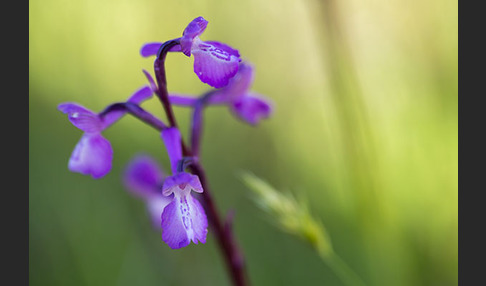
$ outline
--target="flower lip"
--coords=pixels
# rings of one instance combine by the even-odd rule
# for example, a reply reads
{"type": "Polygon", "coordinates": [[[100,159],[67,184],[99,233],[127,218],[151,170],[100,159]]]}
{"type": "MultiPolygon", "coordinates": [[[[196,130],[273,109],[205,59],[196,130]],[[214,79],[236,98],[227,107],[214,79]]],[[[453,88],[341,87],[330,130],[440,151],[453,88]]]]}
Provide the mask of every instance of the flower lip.
{"type": "Polygon", "coordinates": [[[207,218],[204,209],[196,198],[191,195],[191,190],[198,192],[203,192],[198,176],[190,174],[184,172],[180,172],[166,179],[163,186],[163,196],[173,195],[172,202],[165,207],[161,216],[162,240],[168,244],[173,249],[177,249],[189,245],[191,239],[196,245],[198,242],[205,243],[206,241],[207,229],[208,225],[207,218]]]}
{"type": "Polygon", "coordinates": [[[241,59],[238,51],[225,44],[217,42],[204,42],[197,38],[193,42],[191,51],[194,56],[194,71],[201,81],[215,88],[221,88],[227,85],[230,79],[236,75],[238,70],[241,59]]]}
{"type": "Polygon", "coordinates": [[[85,133],[72,152],[68,165],[69,170],[80,173],[84,175],[90,175],[96,179],[100,178],[107,174],[111,170],[112,164],[113,151],[110,142],[98,133],[91,134],[89,133],[85,133]]]}
{"type": "MultiPolygon", "coordinates": [[[[240,58],[240,55],[238,50],[233,48],[230,46],[220,42],[214,41],[205,41],[204,43],[211,45],[217,49],[214,49],[220,53],[222,53],[227,54],[235,57],[240,58]]],[[[241,62],[241,59],[239,59],[239,62],[241,62]]]]}
{"type": "Polygon", "coordinates": [[[198,242],[205,243],[208,230],[207,231],[208,224],[205,212],[198,200],[189,194],[179,197],[174,197],[171,203],[164,208],[161,217],[162,240],[173,249],[178,249],[187,246],[192,240],[196,245],[198,242]]]}

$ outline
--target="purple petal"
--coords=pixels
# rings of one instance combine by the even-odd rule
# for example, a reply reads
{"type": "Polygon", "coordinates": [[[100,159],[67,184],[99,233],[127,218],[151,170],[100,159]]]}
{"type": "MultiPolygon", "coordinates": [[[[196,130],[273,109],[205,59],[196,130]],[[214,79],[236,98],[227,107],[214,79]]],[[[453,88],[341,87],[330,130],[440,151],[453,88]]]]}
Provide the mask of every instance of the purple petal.
{"type": "Polygon", "coordinates": [[[202,82],[206,83],[215,88],[220,88],[226,86],[230,78],[232,78],[237,73],[239,64],[241,60],[237,51],[226,45],[219,43],[215,45],[216,42],[211,42],[211,44],[199,40],[194,42],[192,49],[192,52],[194,56],[194,71],[202,82]]]}
{"type": "Polygon", "coordinates": [[[66,114],[68,114],[68,118],[73,125],[78,128],[86,132],[91,133],[97,133],[103,131],[103,124],[96,113],[78,104],[74,103],[63,103],[58,106],[58,110],[66,114]]]}
{"type": "Polygon", "coordinates": [[[94,179],[100,178],[107,174],[111,169],[113,155],[113,151],[110,142],[100,134],[91,134],[85,133],[81,138],[71,155],[68,165],[69,170],[86,175],[91,175],[94,179]]]}
{"type": "Polygon", "coordinates": [[[177,167],[178,163],[182,158],[181,135],[178,129],[174,127],[170,128],[167,128],[161,131],[161,136],[166,147],[171,165],[172,172],[173,174],[177,173],[177,167]]]}
{"type": "Polygon", "coordinates": [[[171,203],[165,207],[161,217],[162,236],[162,240],[168,244],[172,249],[176,249],[187,246],[191,240],[196,244],[199,242],[205,243],[207,234],[207,218],[203,208],[197,199],[193,198],[191,195],[181,196],[176,195],[171,203]]]}
{"type": "MultiPolygon", "coordinates": [[[[144,155],[139,155],[129,162],[125,170],[123,178],[124,183],[127,189],[137,196],[143,198],[148,199],[156,195],[162,196],[161,188],[164,177],[164,174],[155,160],[148,156],[144,155]]],[[[160,217],[160,211],[158,215],[160,217]]]]}
{"type": "Polygon", "coordinates": [[[177,195],[182,195],[190,193],[191,190],[200,193],[204,192],[198,176],[183,172],[181,172],[166,178],[163,185],[162,189],[162,193],[164,196],[168,196],[174,193],[177,195]]]}
{"type": "Polygon", "coordinates": [[[173,198],[174,197],[170,197],[162,196],[160,193],[159,195],[153,196],[146,200],[146,207],[154,227],[154,228],[159,229],[160,229],[162,221],[161,220],[161,213],[162,215],[164,209],[168,204],[172,202],[173,198]]]}
{"type": "MultiPolygon", "coordinates": [[[[127,101],[135,104],[139,104],[148,99],[152,97],[153,93],[153,92],[150,87],[147,86],[143,86],[131,95],[127,101]]],[[[103,129],[106,129],[122,117],[126,112],[124,111],[113,111],[104,116],[103,121],[103,129]]]]}
{"type": "Polygon", "coordinates": [[[183,36],[180,41],[180,44],[182,51],[185,55],[189,57],[191,55],[191,51],[193,40],[196,37],[203,33],[203,32],[206,28],[208,23],[203,17],[197,17],[188,24],[183,33],[183,36]]]}
{"type": "Polygon", "coordinates": [[[273,105],[271,101],[262,97],[258,96],[255,94],[247,94],[247,95],[240,97],[232,103],[231,107],[233,112],[236,116],[252,125],[258,124],[261,119],[268,118],[272,114],[273,110],[273,105]]]}
{"type": "Polygon", "coordinates": [[[141,48],[140,52],[141,56],[145,57],[149,57],[155,55],[157,55],[157,53],[160,47],[163,43],[155,42],[151,43],[148,43],[143,45],[141,48]]]}
{"type": "Polygon", "coordinates": [[[200,181],[198,176],[196,175],[191,175],[191,180],[189,184],[192,190],[198,193],[202,193],[203,191],[202,185],[200,181]]]}

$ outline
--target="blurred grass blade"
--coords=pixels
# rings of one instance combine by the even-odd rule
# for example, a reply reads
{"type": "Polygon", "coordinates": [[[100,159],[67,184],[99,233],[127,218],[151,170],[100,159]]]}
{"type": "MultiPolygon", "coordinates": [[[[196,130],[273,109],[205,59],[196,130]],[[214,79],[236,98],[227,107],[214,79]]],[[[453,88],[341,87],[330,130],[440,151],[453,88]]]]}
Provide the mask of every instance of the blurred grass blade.
{"type": "Polygon", "coordinates": [[[317,253],[330,267],[342,281],[348,285],[365,285],[362,281],[333,250],[330,238],[326,231],[322,222],[311,216],[309,208],[302,200],[297,201],[291,193],[282,193],[276,190],[270,185],[253,174],[243,171],[240,175],[243,181],[256,196],[253,197],[254,201],[269,215],[271,219],[279,228],[288,233],[298,237],[310,245],[317,253]]]}
{"type": "Polygon", "coordinates": [[[255,202],[261,207],[282,230],[291,234],[298,236],[309,244],[321,255],[328,257],[332,251],[332,247],[330,239],[326,232],[322,223],[311,216],[309,212],[309,208],[301,202],[298,202],[290,193],[284,194],[277,191],[267,183],[254,175],[250,173],[245,172],[241,174],[243,181],[256,195],[254,198],[255,202]]]}

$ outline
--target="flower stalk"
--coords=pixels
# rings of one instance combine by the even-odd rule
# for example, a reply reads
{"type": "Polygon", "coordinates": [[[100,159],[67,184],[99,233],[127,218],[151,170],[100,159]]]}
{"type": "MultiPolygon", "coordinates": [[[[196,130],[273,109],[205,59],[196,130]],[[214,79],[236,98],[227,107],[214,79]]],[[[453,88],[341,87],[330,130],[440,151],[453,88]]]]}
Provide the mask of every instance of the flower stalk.
{"type": "Polygon", "coordinates": [[[124,174],[124,184],[133,195],[145,201],[153,225],[162,229],[162,239],[172,250],[188,246],[192,242],[196,244],[206,242],[208,225],[213,230],[232,281],[235,286],[245,286],[249,285],[244,256],[236,241],[232,228],[233,212],[225,219],[221,217],[211,191],[205,170],[199,159],[203,126],[203,112],[208,105],[226,105],[236,117],[249,124],[256,125],[260,120],[268,117],[273,110],[271,102],[261,96],[248,91],[253,79],[253,69],[251,65],[242,63],[238,50],[223,43],[212,41],[202,41],[199,37],[206,28],[208,22],[202,17],[196,17],[184,30],[182,37],[160,43],[149,43],[144,45],[140,51],[143,57],[156,56],[154,63],[155,81],[148,71],[143,71],[149,82],[149,86],[144,86],[131,95],[126,102],[113,103],[98,114],[76,103],[63,103],[58,106],[59,110],[67,115],[70,122],[84,133],[72,153],[68,166],[71,171],[91,176],[96,179],[103,177],[111,170],[113,151],[110,141],[103,137],[102,132],[128,113],[158,131],[165,146],[170,160],[172,174],[168,175],[148,156],[139,156],[130,162],[124,174]],[[194,56],[194,71],[198,78],[215,89],[198,97],[173,95],[168,94],[165,64],[167,52],[181,52],[188,57],[194,56]],[[172,104],[187,107],[193,109],[190,139],[190,148],[185,144],[178,127],[172,104]],[[147,99],[151,98],[153,94],[157,96],[165,112],[168,124],[142,108],[140,104],[147,99]]]}
{"type": "Polygon", "coordinates": [[[157,58],[154,62],[154,72],[156,77],[157,83],[158,88],[156,93],[163,106],[169,122],[170,127],[177,127],[177,125],[174,113],[169,101],[168,94],[166,77],[165,66],[165,60],[166,56],[170,49],[180,44],[179,39],[175,39],[166,42],[162,44],[157,54],[157,58]]]}
{"type": "MultiPolygon", "coordinates": [[[[196,100],[194,108],[191,132],[191,149],[186,148],[183,140],[181,140],[182,150],[183,156],[189,156],[195,158],[188,167],[194,175],[198,176],[204,191],[201,195],[204,208],[207,212],[209,224],[213,229],[226,264],[232,281],[235,286],[249,286],[243,255],[236,242],[231,228],[225,228],[213,199],[204,168],[200,163],[199,158],[201,137],[202,133],[203,113],[205,105],[214,92],[208,92],[196,100]]],[[[166,112],[171,126],[177,126],[172,107],[167,90],[167,86],[165,74],[165,68],[164,64],[166,55],[169,50],[178,44],[179,41],[168,41],[163,44],[159,50],[154,66],[158,88],[158,94],[166,112]]]]}
{"type": "Polygon", "coordinates": [[[202,193],[203,203],[208,213],[208,220],[214,231],[224,258],[228,270],[233,283],[236,286],[250,286],[246,272],[245,260],[243,254],[239,248],[232,231],[232,227],[226,227],[219,214],[213,199],[204,168],[197,162],[190,166],[191,171],[200,178],[201,183],[205,191],[202,193]]]}

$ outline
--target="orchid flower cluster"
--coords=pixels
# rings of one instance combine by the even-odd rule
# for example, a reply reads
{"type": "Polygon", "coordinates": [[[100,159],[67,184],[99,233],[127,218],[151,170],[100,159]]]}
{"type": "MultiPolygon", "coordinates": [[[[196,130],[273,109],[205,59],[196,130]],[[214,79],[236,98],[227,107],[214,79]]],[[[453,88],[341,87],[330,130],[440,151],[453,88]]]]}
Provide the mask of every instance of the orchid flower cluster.
{"type": "MultiPolygon", "coordinates": [[[[143,70],[148,82],[125,101],[111,104],[98,114],[76,103],[69,102],[60,104],[57,108],[67,115],[70,122],[84,133],[72,152],[68,165],[69,170],[98,179],[109,173],[112,167],[113,149],[110,143],[101,133],[128,113],[154,128],[159,132],[169,157],[172,175],[166,175],[154,159],[148,156],[136,156],[126,167],[123,180],[126,187],[132,194],[145,201],[153,224],[162,230],[162,239],[172,250],[188,246],[192,240],[195,244],[206,242],[208,223],[214,228],[218,241],[229,264],[234,276],[242,275],[237,273],[236,257],[240,256],[232,235],[217,213],[199,157],[203,112],[204,108],[213,105],[223,105],[228,107],[237,118],[251,125],[255,125],[272,114],[273,104],[266,98],[250,91],[254,78],[254,67],[249,63],[242,60],[239,51],[223,43],[212,41],[202,41],[199,37],[207,27],[208,22],[201,16],[192,20],[183,32],[182,37],[164,42],[149,43],[142,46],[140,53],[143,57],[155,56],[154,67],[155,81],[149,72],[143,70]],[[168,92],[164,66],[166,55],[170,52],[181,52],[188,57],[194,55],[194,72],[201,81],[214,88],[199,97],[168,92]],[[191,137],[189,146],[183,141],[172,109],[173,105],[192,109],[191,137]],[[160,100],[167,116],[168,124],[142,108],[140,104],[155,95],[160,100]],[[196,196],[193,192],[201,194],[196,196]]],[[[241,277],[233,280],[241,281],[241,277]]]]}

